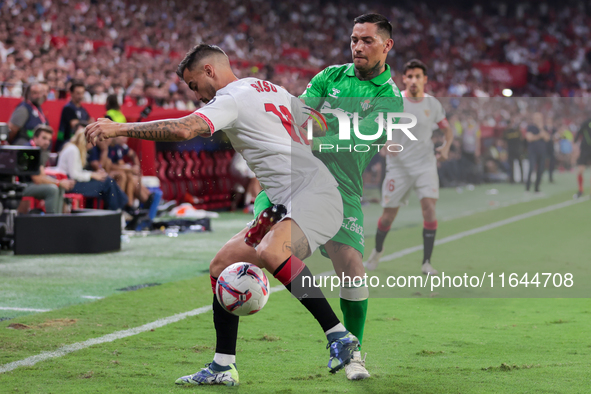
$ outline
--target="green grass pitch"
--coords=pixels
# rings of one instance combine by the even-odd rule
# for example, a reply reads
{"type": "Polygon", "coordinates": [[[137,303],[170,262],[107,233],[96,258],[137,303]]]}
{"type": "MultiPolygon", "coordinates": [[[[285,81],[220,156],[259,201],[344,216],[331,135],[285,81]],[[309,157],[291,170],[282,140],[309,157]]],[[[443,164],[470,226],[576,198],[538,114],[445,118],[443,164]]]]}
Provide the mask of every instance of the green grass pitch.
{"type": "MultiPolygon", "coordinates": [[[[240,381],[239,388],[213,387],[181,388],[174,385],[175,378],[194,372],[213,359],[214,337],[211,310],[144,332],[89,347],[0,374],[0,393],[166,393],[171,392],[324,393],[588,393],[591,389],[591,339],[588,334],[591,323],[589,248],[591,201],[586,200],[447,242],[434,248],[433,266],[451,275],[491,273],[574,273],[574,287],[554,290],[525,288],[485,289],[456,288],[431,291],[410,288],[377,291],[370,302],[363,349],[371,378],[364,381],[348,382],[343,371],[331,376],[327,370],[328,353],[323,333],[313,318],[285,291],[273,292],[266,307],[257,315],[241,319],[237,358],[240,381]]],[[[60,348],[129,329],[211,304],[212,297],[207,270],[208,262],[220,246],[250,219],[244,214],[225,214],[213,223],[214,233],[181,235],[177,238],[154,237],[134,238],[118,253],[90,256],[48,256],[36,257],[0,255],[0,317],[11,318],[0,322],[0,366],[60,348]],[[147,283],[162,284],[126,293],[116,289],[147,283]],[[52,309],[44,314],[1,308],[52,309]]],[[[545,197],[524,196],[521,186],[481,186],[472,191],[443,190],[438,207],[440,222],[437,238],[441,239],[571,200],[573,175],[557,176],[557,185],[544,185],[545,197]]],[[[386,255],[421,244],[421,219],[418,204],[413,196],[410,206],[403,208],[386,243],[386,255]]],[[[422,251],[417,251],[381,264],[375,274],[382,279],[390,275],[418,275],[422,251]]],[[[365,205],[367,252],[373,245],[373,235],[380,209],[376,204],[365,205]]],[[[330,262],[315,254],[308,262],[314,274],[331,270],[330,262]]],[[[334,309],[340,314],[336,293],[327,292],[334,309]]]]}

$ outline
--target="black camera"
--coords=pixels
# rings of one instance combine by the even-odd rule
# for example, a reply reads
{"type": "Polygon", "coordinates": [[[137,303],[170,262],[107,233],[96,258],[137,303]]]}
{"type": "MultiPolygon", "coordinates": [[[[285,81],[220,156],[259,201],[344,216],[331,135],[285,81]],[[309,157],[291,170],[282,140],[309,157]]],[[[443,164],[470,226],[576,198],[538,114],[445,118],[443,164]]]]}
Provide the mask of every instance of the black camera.
{"type": "MultiPolygon", "coordinates": [[[[23,196],[23,192],[27,184],[19,183],[16,179],[17,176],[27,176],[39,174],[40,168],[40,163],[41,149],[37,147],[15,146],[4,145],[0,147],[0,245],[10,247],[14,233],[14,220],[18,206],[23,196]]],[[[0,136],[4,132],[3,125],[0,125],[0,136]]]]}

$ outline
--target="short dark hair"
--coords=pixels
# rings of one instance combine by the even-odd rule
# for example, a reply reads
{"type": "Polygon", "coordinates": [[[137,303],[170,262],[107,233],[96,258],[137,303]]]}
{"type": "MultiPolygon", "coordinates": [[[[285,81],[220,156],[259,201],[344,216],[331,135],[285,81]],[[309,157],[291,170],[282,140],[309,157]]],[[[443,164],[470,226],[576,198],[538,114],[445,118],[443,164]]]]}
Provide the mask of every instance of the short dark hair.
{"type": "Polygon", "coordinates": [[[77,87],[82,87],[85,89],[86,89],[85,85],[82,81],[74,80],[71,84],[69,90],[72,94],[77,87]]]}
{"type": "Polygon", "coordinates": [[[387,38],[392,38],[392,31],[393,29],[391,24],[388,19],[384,16],[380,14],[374,13],[367,13],[369,14],[364,14],[355,18],[354,20],[354,24],[372,23],[377,26],[378,33],[386,34],[387,38]]]}
{"type": "Polygon", "coordinates": [[[187,53],[183,59],[178,66],[176,73],[183,80],[184,72],[187,69],[191,70],[198,62],[207,57],[213,54],[221,54],[226,55],[224,51],[219,47],[215,45],[205,44],[202,43],[195,46],[190,50],[187,53]]]}
{"type": "Polygon", "coordinates": [[[41,133],[45,132],[49,133],[53,135],[54,130],[53,129],[51,126],[47,125],[39,125],[34,128],[34,138],[40,137],[41,133]]]}
{"type": "Polygon", "coordinates": [[[106,101],[106,110],[108,111],[112,109],[117,110],[121,109],[120,108],[117,95],[113,94],[109,95],[108,94],[106,101]]]}
{"type": "Polygon", "coordinates": [[[425,64],[421,61],[417,59],[412,59],[404,65],[403,74],[404,76],[408,70],[418,68],[422,70],[424,75],[427,75],[427,68],[425,64]]]}

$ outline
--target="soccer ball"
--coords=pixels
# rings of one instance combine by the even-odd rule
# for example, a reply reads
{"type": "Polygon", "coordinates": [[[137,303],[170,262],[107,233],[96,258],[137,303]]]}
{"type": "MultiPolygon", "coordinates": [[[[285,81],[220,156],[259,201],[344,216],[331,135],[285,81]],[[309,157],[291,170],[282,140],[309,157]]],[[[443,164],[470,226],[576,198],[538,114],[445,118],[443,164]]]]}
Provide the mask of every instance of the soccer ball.
{"type": "Polygon", "coordinates": [[[233,314],[239,316],[244,316],[253,314],[261,310],[266,303],[269,297],[269,284],[268,279],[262,270],[258,267],[252,264],[243,262],[239,262],[231,265],[222,272],[217,281],[216,288],[216,296],[218,301],[224,309],[233,314]]]}

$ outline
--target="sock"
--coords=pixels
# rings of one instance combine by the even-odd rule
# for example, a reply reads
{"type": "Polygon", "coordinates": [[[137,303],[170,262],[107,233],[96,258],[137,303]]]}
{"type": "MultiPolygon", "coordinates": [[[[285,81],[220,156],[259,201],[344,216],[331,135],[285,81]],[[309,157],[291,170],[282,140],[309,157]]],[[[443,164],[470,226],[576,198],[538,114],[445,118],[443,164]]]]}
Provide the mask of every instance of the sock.
{"type": "Polygon", "coordinates": [[[212,288],[212,290],[215,296],[215,292],[217,281],[217,277],[212,277],[214,276],[210,275],[210,280],[212,288]]]}
{"type": "Polygon", "coordinates": [[[231,356],[235,356],[236,350],[237,335],[239,323],[239,317],[228,312],[224,309],[218,301],[216,296],[214,294],[213,301],[213,317],[216,334],[216,354],[222,354],[231,356]]]}
{"type": "Polygon", "coordinates": [[[343,319],[345,327],[354,335],[359,339],[360,347],[362,343],[367,312],[368,304],[368,299],[360,301],[352,301],[341,298],[340,303],[341,310],[343,313],[343,319]]]}
{"type": "Polygon", "coordinates": [[[384,226],[381,221],[381,217],[378,221],[378,223],[376,235],[376,241],[375,250],[378,252],[382,252],[383,248],[383,244],[388,233],[390,229],[390,226],[384,226]]]}
{"type": "Polygon", "coordinates": [[[424,222],[423,236],[424,246],[424,254],[423,263],[430,261],[434,245],[435,238],[437,226],[437,222],[436,220],[432,222],[424,222]]]}
{"type": "Polygon", "coordinates": [[[216,352],[214,356],[213,363],[211,364],[215,363],[215,365],[211,365],[210,367],[214,370],[218,371],[222,371],[228,369],[230,364],[235,364],[236,360],[236,356],[235,355],[231,355],[219,353],[216,352]]]}
{"type": "Polygon", "coordinates": [[[583,175],[581,174],[579,174],[577,178],[578,180],[578,189],[580,193],[583,193],[583,175]]]}
{"type": "Polygon", "coordinates": [[[309,269],[301,260],[293,255],[277,268],[273,275],[277,279],[286,287],[317,320],[325,333],[326,332],[336,327],[340,322],[319,287],[314,287],[314,279],[309,269]],[[304,278],[312,278],[309,280],[304,278]]]}
{"type": "Polygon", "coordinates": [[[342,323],[339,323],[332,328],[326,331],[325,330],[325,335],[328,337],[333,334],[343,334],[341,333],[348,331],[342,323]]]}

